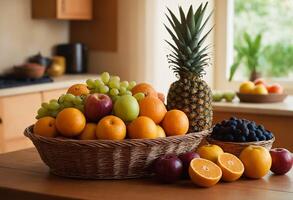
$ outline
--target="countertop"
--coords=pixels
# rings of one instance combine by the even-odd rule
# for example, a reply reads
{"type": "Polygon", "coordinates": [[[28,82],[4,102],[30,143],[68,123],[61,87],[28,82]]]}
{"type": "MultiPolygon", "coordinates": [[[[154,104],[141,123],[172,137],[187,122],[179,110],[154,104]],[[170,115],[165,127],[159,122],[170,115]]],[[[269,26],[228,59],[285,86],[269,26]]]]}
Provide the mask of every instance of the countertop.
{"type": "Polygon", "coordinates": [[[239,200],[245,200],[249,199],[258,200],[286,200],[293,199],[293,169],[287,175],[281,176],[275,176],[270,174],[263,178],[258,180],[252,180],[242,179],[232,183],[219,183],[211,188],[205,189],[197,187],[189,181],[180,181],[174,184],[162,184],[153,179],[106,180],[82,180],[63,178],[50,174],[48,168],[41,160],[36,150],[35,148],[0,155],[0,193],[1,199],[19,199],[23,200],[30,199],[48,199],[52,200],[57,199],[80,199],[127,200],[131,199],[150,200],[162,200],[179,199],[192,200],[196,199],[239,200]]]}
{"type": "Polygon", "coordinates": [[[85,83],[86,80],[91,78],[95,79],[99,76],[96,74],[84,74],[82,75],[64,75],[59,77],[53,78],[53,82],[49,83],[37,84],[25,86],[16,87],[4,89],[0,89],[0,97],[6,96],[10,96],[23,94],[37,92],[49,90],[60,89],[67,88],[74,84],[79,83],[85,83]]]}
{"type": "Polygon", "coordinates": [[[285,116],[293,116],[293,96],[288,96],[285,100],[284,102],[278,103],[243,103],[236,99],[232,102],[213,102],[213,111],[228,112],[249,113],[256,114],[278,115],[285,116]]]}
{"type": "MultiPolygon", "coordinates": [[[[238,99],[237,99],[231,103],[225,102],[214,102],[213,107],[214,111],[237,112],[259,114],[277,115],[288,116],[293,116],[293,96],[288,96],[284,102],[280,103],[264,103],[260,104],[256,103],[240,103],[238,99]]],[[[49,90],[68,88],[70,86],[77,83],[85,83],[86,80],[91,78],[96,79],[98,75],[96,74],[85,74],[83,75],[66,75],[59,77],[53,78],[54,82],[41,84],[9,88],[5,89],[0,89],[0,97],[17,95],[29,93],[38,92],[49,90]]]]}

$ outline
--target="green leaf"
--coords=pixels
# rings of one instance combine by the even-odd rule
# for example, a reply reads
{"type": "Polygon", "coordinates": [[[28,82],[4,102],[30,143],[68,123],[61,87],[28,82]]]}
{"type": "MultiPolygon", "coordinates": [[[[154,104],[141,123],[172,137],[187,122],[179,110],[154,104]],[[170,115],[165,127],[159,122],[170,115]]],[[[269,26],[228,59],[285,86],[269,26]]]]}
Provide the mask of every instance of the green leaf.
{"type": "Polygon", "coordinates": [[[175,24],[176,29],[179,29],[177,31],[181,32],[182,35],[184,32],[184,28],[182,28],[181,24],[177,18],[172,11],[168,8],[167,9],[168,11],[171,16],[172,19],[174,24],[175,24]]]}
{"type": "Polygon", "coordinates": [[[184,38],[181,33],[180,31],[175,25],[169,17],[167,14],[166,16],[173,29],[176,33],[177,36],[180,41],[184,42],[184,38]]]}
{"type": "Polygon", "coordinates": [[[188,26],[190,30],[192,36],[193,35],[194,35],[196,31],[195,27],[195,23],[194,18],[193,9],[192,5],[191,5],[188,12],[187,17],[188,26]]]}
{"type": "Polygon", "coordinates": [[[203,38],[199,41],[198,46],[201,46],[211,31],[213,30],[214,26],[202,37],[203,38]]]}
{"type": "Polygon", "coordinates": [[[188,26],[186,26],[186,27],[187,41],[189,45],[192,41],[192,34],[188,26]]]}
{"type": "Polygon", "coordinates": [[[231,82],[234,76],[234,75],[241,63],[240,64],[240,60],[237,62],[233,63],[233,64],[230,69],[229,82],[231,82]]]}
{"type": "Polygon", "coordinates": [[[185,26],[186,28],[187,25],[185,15],[185,14],[181,6],[179,8],[181,22],[181,26],[182,34],[184,35],[185,39],[187,39],[186,37],[187,35],[185,26]]]}
{"type": "Polygon", "coordinates": [[[198,35],[200,35],[204,29],[207,23],[211,17],[214,11],[212,10],[211,12],[205,20],[198,32],[198,35]]]}

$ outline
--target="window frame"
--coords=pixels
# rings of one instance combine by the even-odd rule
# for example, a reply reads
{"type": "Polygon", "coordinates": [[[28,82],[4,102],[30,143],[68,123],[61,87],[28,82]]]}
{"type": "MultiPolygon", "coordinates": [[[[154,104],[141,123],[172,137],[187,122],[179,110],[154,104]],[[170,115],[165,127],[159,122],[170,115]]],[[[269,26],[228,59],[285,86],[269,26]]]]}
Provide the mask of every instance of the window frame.
{"type": "MultiPolygon", "coordinates": [[[[234,7],[234,0],[215,0],[215,25],[216,23],[215,30],[215,62],[214,85],[214,90],[237,90],[242,81],[233,81],[229,82],[227,78],[229,73],[229,66],[231,66],[233,62],[233,34],[234,30],[233,29],[234,7]]],[[[277,82],[284,87],[286,93],[293,95],[293,79],[283,80],[279,80],[275,79],[266,79],[269,84],[277,82]]]]}

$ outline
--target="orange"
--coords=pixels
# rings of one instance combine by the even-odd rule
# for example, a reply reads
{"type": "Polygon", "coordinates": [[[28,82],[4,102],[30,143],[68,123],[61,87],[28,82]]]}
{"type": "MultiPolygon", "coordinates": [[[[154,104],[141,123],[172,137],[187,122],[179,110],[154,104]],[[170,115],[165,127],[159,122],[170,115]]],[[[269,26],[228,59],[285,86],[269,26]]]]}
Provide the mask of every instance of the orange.
{"type": "Polygon", "coordinates": [[[128,134],[131,139],[142,139],[144,138],[149,139],[153,139],[158,137],[157,131],[157,127],[153,120],[148,117],[142,116],[139,117],[131,122],[128,126],[128,134]]]}
{"type": "Polygon", "coordinates": [[[90,93],[90,92],[86,85],[84,84],[75,84],[73,85],[68,89],[67,93],[68,93],[72,94],[76,96],[86,95],[90,93]]]}
{"type": "Polygon", "coordinates": [[[96,136],[96,126],[98,126],[94,123],[87,123],[84,129],[80,135],[79,134],[79,139],[82,140],[93,140],[97,139],[96,136]]]}
{"type": "Polygon", "coordinates": [[[228,153],[223,153],[218,156],[217,165],[221,168],[222,172],[222,180],[229,182],[235,181],[241,177],[244,171],[244,166],[240,159],[235,156],[235,155],[228,153]]]}
{"type": "Polygon", "coordinates": [[[166,135],[164,129],[159,125],[157,125],[157,137],[159,138],[166,137],[166,135]]]}
{"type": "Polygon", "coordinates": [[[64,108],[57,116],[56,121],[56,125],[57,129],[60,133],[62,135],[66,137],[72,137],[80,135],[84,128],[86,124],[86,120],[84,115],[82,112],[75,108],[64,108]]]}
{"type": "Polygon", "coordinates": [[[187,133],[189,126],[189,121],[185,113],[179,110],[173,109],[175,110],[171,110],[166,113],[164,118],[162,122],[162,126],[165,131],[166,135],[169,136],[180,135],[184,135],[187,133]]]}
{"type": "Polygon", "coordinates": [[[126,136],[126,126],[124,122],[119,118],[115,116],[111,115],[110,115],[101,119],[97,125],[96,130],[96,135],[98,139],[113,140],[123,140],[126,136]]]}
{"type": "Polygon", "coordinates": [[[140,93],[140,92],[145,94],[145,96],[152,96],[157,97],[157,92],[155,90],[150,84],[146,83],[140,83],[138,84],[131,89],[132,95],[135,95],[136,93],[140,93]]]}
{"type": "Polygon", "coordinates": [[[215,163],[216,163],[219,155],[223,153],[224,153],[224,152],[221,147],[220,147],[217,145],[207,144],[209,145],[204,145],[200,147],[197,151],[197,152],[200,156],[200,157],[211,161],[215,163]]]}
{"type": "Polygon", "coordinates": [[[246,82],[241,83],[239,90],[239,92],[244,94],[248,94],[252,93],[252,92],[254,89],[255,85],[254,83],[250,81],[246,81],[246,82]]]}
{"type": "Polygon", "coordinates": [[[262,177],[266,175],[269,171],[271,167],[272,161],[269,151],[266,148],[259,146],[250,145],[243,150],[242,151],[239,157],[243,164],[245,169],[244,172],[245,176],[249,178],[257,179],[262,177]]]}
{"type": "Polygon", "coordinates": [[[34,133],[35,134],[46,137],[55,137],[57,136],[57,132],[55,124],[55,118],[51,117],[42,117],[44,118],[40,118],[35,124],[33,129],[34,133]]]}
{"type": "Polygon", "coordinates": [[[167,111],[167,110],[164,104],[161,100],[156,97],[150,96],[148,96],[144,98],[139,102],[139,108],[140,110],[139,115],[142,116],[146,116],[150,118],[157,124],[159,124],[163,119],[167,111]]]}
{"type": "Polygon", "coordinates": [[[208,160],[201,158],[195,158],[190,162],[189,171],[189,175],[193,183],[194,183],[199,186],[204,187],[210,187],[218,183],[221,178],[222,174],[221,168],[214,163],[208,160]]]}

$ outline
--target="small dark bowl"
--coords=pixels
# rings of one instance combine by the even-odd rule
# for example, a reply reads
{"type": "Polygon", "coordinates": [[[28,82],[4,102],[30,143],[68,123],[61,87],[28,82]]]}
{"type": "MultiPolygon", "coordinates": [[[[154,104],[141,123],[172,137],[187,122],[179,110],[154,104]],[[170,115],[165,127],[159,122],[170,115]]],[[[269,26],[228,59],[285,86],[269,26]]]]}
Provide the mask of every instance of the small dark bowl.
{"type": "Polygon", "coordinates": [[[29,63],[31,64],[27,64],[19,66],[15,66],[14,69],[14,75],[18,78],[23,78],[38,79],[42,77],[43,77],[46,68],[44,66],[37,64],[29,63]]]}

